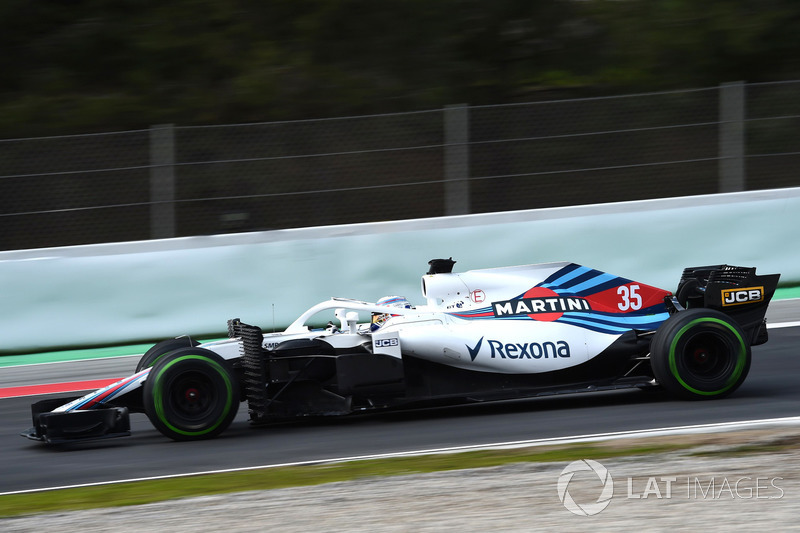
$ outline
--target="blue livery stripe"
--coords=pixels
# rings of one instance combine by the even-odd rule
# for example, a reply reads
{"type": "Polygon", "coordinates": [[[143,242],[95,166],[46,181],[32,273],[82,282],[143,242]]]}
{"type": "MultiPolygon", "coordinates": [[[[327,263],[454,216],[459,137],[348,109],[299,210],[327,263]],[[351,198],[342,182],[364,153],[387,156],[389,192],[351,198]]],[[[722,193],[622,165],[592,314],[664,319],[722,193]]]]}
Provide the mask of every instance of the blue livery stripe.
{"type": "Polygon", "coordinates": [[[576,293],[576,294],[589,289],[594,289],[598,286],[611,280],[615,280],[619,278],[613,275],[607,274],[600,274],[578,284],[573,286],[569,287],[570,291],[576,293]]]}
{"type": "Polygon", "coordinates": [[[561,319],[562,322],[571,325],[584,328],[592,331],[609,334],[620,334],[628,331],[632,328],[630,328],[602,325],[575,319],[561,319]]]}
{"type": "Polygon", "coordinates": [[[624,333],[632,328],[621,326],[615,326],[608,324],[603,324],[594,322],[587,320],[581,320],[577,318],[571,318],[563,317],[557,321],[567,324],[605,333],[624,333]]]}
{"type": "Polygon", "coordinates": [[[586,289],[576,294],[576,296],[584,297],[603,292],[610,289],[631,283],[631,281],[624,278],[615,277],[614,279],[586,289]]]}
{"type": "Polygon", "coordinates": [[[547,288],[558,287],[565,284],[571,280],[591,272],[589,268],[573,264],[560,270],[551,276],[538,286],[547,288]]]}
{"type": "Polygon", "coordinates": [[[570,313],[566,314],[556,321],[579,320],[583,323],[589,323],[619,327],[624,327],[627,329],[656,329],[670,315],[666,312],[654,315],[640,316],[630,316],[630,317],[610,315],[570,313]]]}

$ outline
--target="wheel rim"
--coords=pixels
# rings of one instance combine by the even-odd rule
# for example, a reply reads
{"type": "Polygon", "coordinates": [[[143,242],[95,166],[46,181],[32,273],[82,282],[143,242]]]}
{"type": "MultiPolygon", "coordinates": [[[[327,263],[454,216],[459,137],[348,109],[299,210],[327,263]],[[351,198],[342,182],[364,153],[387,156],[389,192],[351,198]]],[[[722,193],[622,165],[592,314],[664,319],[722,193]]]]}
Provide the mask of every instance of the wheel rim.
{"type": "Polygon", "coordinates": [[[679,365],[686,373],[686,378],[689,378],[698,385],[713,385],[721,380],[725,381],[736,365],[736,357],[726,357],[727,352],[735,348],[715,333],[705,332],[692,336],[688,341],[679,365]]]}
{"type": "Polygon", "coordinates": [[[210,412],[215,404],[216,397],[211,379],[207,376],[197,372],[191,372],[177,377],[171,385],[172,393],[169,400],[175,413],[187,421],[201,419],[210,412]]]}
{"type": "Polygon", "coordinates": [[[170,361],[158,371],[154,379],[153,405],[158,421],[175,434],[189,438],[212,434],[220,428],[224,421],[232,419],[228,416],[235,411],[235,396],[233,386],[224,368],[218,363],[200,355],[188,354],[170,361]],[[192,365],[192,367],[178,370],[176,365],[192,365]],[[207,366],[201,368],[196,365],[200,362],[207,366]]]}
{"type": "Polygon", "coordinates": [[[703,396],[712,396],[722,394],[736,385],[747,364],[747,348],[740,334],[729,324],[722,320],[711,317],[703,317],[686,324],[676,335],[671,345],[669,353],[669,367],[672,374],[684,389],[703,396]]]}

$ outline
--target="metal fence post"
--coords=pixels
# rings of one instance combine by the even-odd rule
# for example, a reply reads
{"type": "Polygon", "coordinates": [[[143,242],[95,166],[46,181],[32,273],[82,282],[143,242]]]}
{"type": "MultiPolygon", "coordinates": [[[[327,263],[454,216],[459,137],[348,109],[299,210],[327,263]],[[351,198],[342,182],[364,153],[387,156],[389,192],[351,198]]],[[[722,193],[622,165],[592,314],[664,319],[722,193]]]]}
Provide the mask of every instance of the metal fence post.
{"type": "Polygon", "coordinates": [[[444,136],[445,150],[444,154],[445,196],[445,216],[470,214],[469,175],[469,108],[466,104],[446,105],[444,111],[444,136]]]}
{"type": "Polygon", "coordinates": [[[724,83],[720,84],[719,114],[719,192],[733,192],[745,190],[745,123],[745,84],[741,81],[724,83]]]}
{"type": "Polygon", "coordinates": [[[174,125],[170,124],[151,126],[150,131],[150,233],[152,239],[169,238],[176,236],[175,213],[175,180],[174,167],[175,157],[174,134],[174,125]]]}

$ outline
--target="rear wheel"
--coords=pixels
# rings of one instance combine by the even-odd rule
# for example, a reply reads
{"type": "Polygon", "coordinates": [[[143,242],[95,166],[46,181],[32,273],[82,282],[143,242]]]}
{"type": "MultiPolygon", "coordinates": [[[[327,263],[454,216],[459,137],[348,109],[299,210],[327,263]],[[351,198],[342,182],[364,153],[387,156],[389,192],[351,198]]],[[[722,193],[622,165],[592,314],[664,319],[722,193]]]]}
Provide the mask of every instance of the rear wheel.
{"type": "Polygon", "coordinates": [[[714,310],[699,308],[676,313],[663,323],[654,336],[651,346],[651,365],[658,383],[671,394],[684,399],[708,399],[724,397],[736,390],[748,375],[751,359],[750,347],[737,323],[724,314],[714,310]]]}
{"type": "Polygon", "coordinates": [[[213,352],[199,348],[183,348],[165,355],[157,361],[151,370],[143,389],[145,411],[154,426],[164,435],[178,441],[207,439],[218,435],[228,427],[236,415],[239,407],[239,386],[226,361],[213,352]]]}
{"type": "Polygon", "coordinates": [[[163,355],[181,348],[197,346],[199,343],[188,337],[181,337],[179,338],[167,339],[156,344],[148,350],[147,350],[138,363],[135,372],[137,373],[146,368],[153,366],[157,359],[163,355]]]}

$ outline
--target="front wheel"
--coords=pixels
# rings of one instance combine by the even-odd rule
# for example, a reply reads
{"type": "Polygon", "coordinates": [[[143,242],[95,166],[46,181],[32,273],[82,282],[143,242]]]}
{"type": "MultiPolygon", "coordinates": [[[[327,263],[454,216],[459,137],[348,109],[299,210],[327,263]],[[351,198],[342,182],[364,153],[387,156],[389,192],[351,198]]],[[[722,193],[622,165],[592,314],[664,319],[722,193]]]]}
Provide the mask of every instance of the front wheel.
{"type": "Polygon", "coordinates": [[[164,435],[174,440],[181,441],[207,439],[218,435],[228,427],[236,415],[239,407],[239,386],[227,362],[215,353],[205,349],[188,347],[174,351],[161,357],[152,368],[145,383],[143,392],[145,411],[152,424],[164,435]]]}
{"type": "Polygon", "coordinates": [[[724,397],[736,390],[748,375],[751,359],[750,347],[737,323],[725,314],[711,309],[697,308],[679,312],[669,317],[656,332],[651,343],[651,365],[658,383],[674,396],[685,399],[708,399],[724,397]]]}

